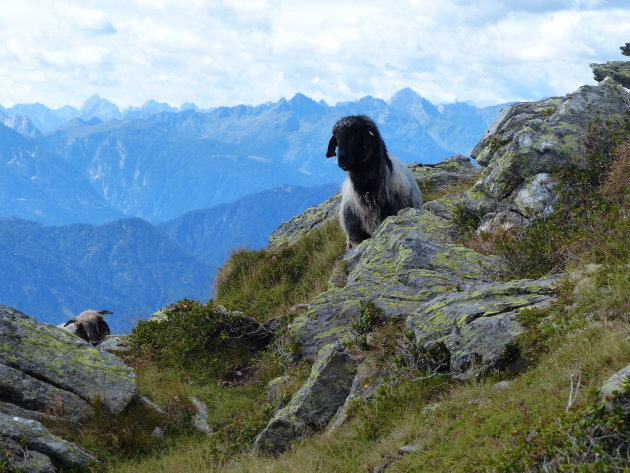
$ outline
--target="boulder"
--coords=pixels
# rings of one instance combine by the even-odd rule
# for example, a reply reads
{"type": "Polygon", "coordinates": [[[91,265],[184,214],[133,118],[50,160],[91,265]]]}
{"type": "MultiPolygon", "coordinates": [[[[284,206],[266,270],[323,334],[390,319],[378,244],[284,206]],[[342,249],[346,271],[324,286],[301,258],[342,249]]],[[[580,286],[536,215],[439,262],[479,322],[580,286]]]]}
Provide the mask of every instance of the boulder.
{"type": "Polygon", "coordinates": [[[529,179],[544,173],[551,173],[569,163],[575,154],[580,151],[581,137],[585,137],[590,123],[597,117],[604,121],[610,120],[619,124],[623,123],[628,94],[622,86],[612,81],[606,81],[597,86],[585,86],[563,97],[554,97],[535,102],[517,103],[504,108],[473,150],[472,155],[481,166],[486,166],[478,182],[467,194],[473,200],[484,198],[494,203],[495,209],[504,199],[513,202],[522,190],[521,186],[529,179]]]}
{"type": "Polygon", "coordinates": [[[80,449],[75,445],[52,434],[37,421],[10,416],[0,413],[0,447],[11,452],[10,461],[16,466],[22,466],[28,471],[52,472],[56,471],[55,467],[65,469],[81,469],[86,467],[91,463],[95,463],[96,459],[80,449]]]}
{"type": "Polygon", "coordinates": [[[134,372],[114,355],[97,349],[87,342],[59,328],[39,322],[9,307],[0,305],[0,369],[3,374],[4,389],[0,389],[0,401],[15,403],[18,407],[41,412],[49,411],[56,412],[59,403],[64,403],[64,409],[71,417],[88,415],[88,404],[98,401],[110,414],[118,414],[126,407],[136,393],[134,372]]]}
{"type": "Polygon", "coordinates": [[[300,342],[303,355],[313,357],[322,346],[341,340],[349,340],[352,335],[352,324],[357,321],[363,304],[371,302],[382,311],[385,319],[400,319],[411,315],[423,303],[443,293],[473,290],[481,283],[491,283],[504,267],[503,262],[497,257],[482,255],[453,242],[454,228],[451,223],[426,211],[414,209],[404,209],[395,216],[387,218],[372,237],[355,247],[344,256],[344,262],[348,272],[345,285],[341,287],[333,287],[316,297],[311,303],[308,311],[296,317],[290,326],[291,333],[300,342]]]}
{"type": "Polygon", "coordinates": [[[441,362],[446,359],[448,370],[455,379],[466,379],[480,375],[494,369],[502,369],[518,362],[518,354],[511,348],[515,339],[523,330],[516,319],[519,312],[525,308],[545,306],[555,300],[554,290],[558,277],[538,280],[518,280],[505,283],[479,283],[475,290],[442,294],[421,305],[417,309],[406,321],[407,328],[413,330],[417,345],[428,354],[434,353],[441,358],[441,362]]]}
{"type": "Polygon", "coordinates": [[[315,431],[323,429],[349,395],[356,369],[348,355],[344,352],[339,344],[329,344],[322,347],[312,368],[310,376],[302,387],[296,392],[287,406],[279,410],[272,418],[266,427],[256,438],[254,442],[254,450],[264,454],[274,454],[279,453],[287,449],[293,441],[315,431]]]}

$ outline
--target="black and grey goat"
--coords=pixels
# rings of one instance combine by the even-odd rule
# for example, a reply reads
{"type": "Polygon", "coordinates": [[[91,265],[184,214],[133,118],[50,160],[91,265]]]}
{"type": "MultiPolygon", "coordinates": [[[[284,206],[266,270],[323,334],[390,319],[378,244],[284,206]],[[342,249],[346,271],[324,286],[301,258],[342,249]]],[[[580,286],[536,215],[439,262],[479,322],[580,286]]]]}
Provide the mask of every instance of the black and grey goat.
{"type": "Polygon", "coordinates": [[[67,321],[62,327],[94,345],[101,343],[111,332],[107,323],[104,319],[104,314],[112,314],[112,312],[107,310],[102,310],[98,311],[92,310],[85,310],[76,317],[67,321]]]}
{"type": "Polygon", "coordinates": [[[342,198],[339,214],[341,225],[347,236],[347,246],[351,248],[371,236],[382,221],[387,217],[395,214],[400,210],[407,207],[422,208],[422,196],[419,188],[409,169],[394,156],[388,154],[385,144],[374,121],[365,115],[342,117],[334,126],[326,157],[335,156],[335,147],[338,152],[338,166],[349,174],[342,187],[342,198]]]}

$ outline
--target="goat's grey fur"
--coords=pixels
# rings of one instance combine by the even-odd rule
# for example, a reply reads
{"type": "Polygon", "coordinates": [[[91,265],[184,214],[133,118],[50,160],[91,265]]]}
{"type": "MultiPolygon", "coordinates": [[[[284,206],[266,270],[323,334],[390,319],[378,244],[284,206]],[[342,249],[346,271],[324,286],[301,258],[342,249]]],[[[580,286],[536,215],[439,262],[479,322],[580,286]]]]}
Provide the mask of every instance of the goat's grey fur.
{"type": "Polygon", "coordinates": [[[64,324],[63,328],[75,334],[81,338],[89,342],[93,345],[97,345],[103,341],[111,332],[107,323],[104,319],[104,314],[112,314],[112,312],[105,310],[96,311],[94,310],[85,310],[75,318],[69,320],[64,324]]]}
{"type": "Polygon", "coordinates": [[[422,209],[422,196],[417,183],[408,168],[393,155],[389,155],[376,125],[370,118],[364,115],[342,117],[333,127],[326,157],[334,156],[336,147],[338,151],[338,165],[349,173],[342,187],[342,198],[339,214],[341,225],[347,236],[347,247],[351,248],[372,235],[383,220],[390,215],[394,215],[400,210],[407,207],[422,209]]]}

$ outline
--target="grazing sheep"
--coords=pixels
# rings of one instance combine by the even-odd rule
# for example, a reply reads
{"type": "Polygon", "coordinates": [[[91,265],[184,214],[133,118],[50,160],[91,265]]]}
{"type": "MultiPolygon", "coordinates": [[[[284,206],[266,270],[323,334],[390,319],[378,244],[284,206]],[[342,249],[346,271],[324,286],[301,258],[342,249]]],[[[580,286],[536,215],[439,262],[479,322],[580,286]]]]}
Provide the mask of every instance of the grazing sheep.
{"type": "Polygon", "coordinates": [[[111,333],[109,327],[104,318],[104,314],[112,314],[112,312],[107,310],[102,310],[98,311],[92,310],[86,310],[75,318],[71,319],[64,324],[63,328],[75,334],[95,346],[102,342],[111,333]]]}
{"type": "Polygon", "coordinates": [[[420,190],[414,178],[405,165],[392,155],[388,155],[387,150],[376,125],[370,118],[364,115],[343,117],[334,125],[326,156],[330,157],[335,156],[335,148],[338,148],[338,166],[349,174],[342,187],[342,198],[339,214],[341,225],[347,236],[348,250],[371,236],[382,221],[387,217],[395,214],[400,210],[407,207],[422,208],[422,198],[420,190]]]}

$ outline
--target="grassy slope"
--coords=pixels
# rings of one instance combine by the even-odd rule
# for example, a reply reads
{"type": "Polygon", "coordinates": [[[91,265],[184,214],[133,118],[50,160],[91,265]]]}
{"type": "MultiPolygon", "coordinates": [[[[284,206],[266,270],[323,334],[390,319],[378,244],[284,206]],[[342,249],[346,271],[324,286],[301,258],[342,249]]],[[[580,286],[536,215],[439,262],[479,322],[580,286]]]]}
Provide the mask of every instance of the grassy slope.
{"type": "MultiPolygon", "coordinates": [[[[306,440],[279,458],[262,458],[245,454],[251,441],[271,410],[265,399],[265,383],[287,367],[277,345],[253,362],[257,372],[246,385],[230,386],[214,376],[193,376],[182,366],[165,368],[153,361],[136,361],[140,391],[169,410],[170,429],[164,441],[152,441],[144,456],[120,454],[110,447],[106,462],[94,471],[139,473],[160,472],[374,472],[470,472],[541,471],[538,456],[544,460],[545,451],[568,453],[558,438],[568,433],[545,434],[566,411],[572,384],[579,387],[572,411],[580,415],[592,393],[605,379],[630,361],[630,294],[629,248],[630,170],[627,146],[608,175],[614,178],[594,184],[590,189],[599,203],[597,225],[584,232],[573,224],[586,217],[578,212],[564,220],[549,220],[548,227],[514,235],[510,248],[531,259],[539,258],[537,234],[551,231],[568,236],[557,249],[563,257],[546,262],[567,269],[575,276],[566,282],[560,302],[546,311],[525,314],[523,320],[528,332],[520,340],[521,348],[533,364],[525,374],[511,379],[507,373],[468,383],[455,383],[441,376],[424,381],[392,381],[372,402],[357,405],[352,420],[332,434],[320,434],[306,440]],[[208,439],[183,427],[190,418],[188,405],[173,405],[173,395],[183,400],[189,395],[198,396],[209,404],[210,423],[217,432],[208,439]],[[416,443],[420,449],[408,455],[399,455],[398,447],[416,443]],[[529,442],[541,451],[531,457],[523,446],[529,442]],[[600,264],[584,270],[588,263],[600,264]],[[512,461],[521,467],[509,467],[512,461]]],[[[304,302],[323,287],[343,249],[343,239],[337,228],[329,227],[301,242],[303,246],[287,250],[237,253],[224,268],[219,290],[220,302],[233,309],[239,308],[264,319],[284,312],[292,303],[304,302]],[[304,279],[318,282],[301,285],[304,279]]],[[[287,397],[305,375],[307,367],[301,366],[290,371],[296,380],[286,393],[287,397]]],[[[588,464],[583,471],[607,471],[588,464]]]]}

